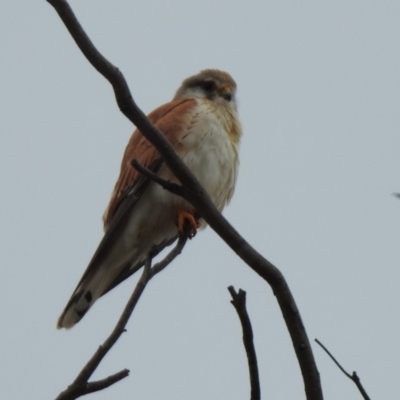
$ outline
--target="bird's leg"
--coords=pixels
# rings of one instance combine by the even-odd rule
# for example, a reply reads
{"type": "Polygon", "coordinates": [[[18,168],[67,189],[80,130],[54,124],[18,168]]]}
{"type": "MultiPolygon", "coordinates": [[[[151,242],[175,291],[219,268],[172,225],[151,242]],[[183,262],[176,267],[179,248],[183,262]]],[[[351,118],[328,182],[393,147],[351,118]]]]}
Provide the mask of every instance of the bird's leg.
{"type": "Polygon", "coordinates": [[[196,234],[197,233],[197,229],[200,228],[201,224],[200,223],[194,214],[188,212],[183,210],[180,210],[177,215],[177,219],[176,224],[178,228],[178,233],[186,235],[189,239],[193,238],[196,234]]]}

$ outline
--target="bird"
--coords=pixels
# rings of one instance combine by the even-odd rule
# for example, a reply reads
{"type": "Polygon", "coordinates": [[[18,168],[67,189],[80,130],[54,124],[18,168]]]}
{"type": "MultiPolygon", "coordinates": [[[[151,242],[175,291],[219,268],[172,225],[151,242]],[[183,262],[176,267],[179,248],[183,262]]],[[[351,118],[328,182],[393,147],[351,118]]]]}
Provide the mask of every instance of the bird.
{"type": "MultiPolygon", "coordinates": [[[[180,233],[185,233],[190,237],[194,236],[198,229],[203,229],[207,225],[192,205],[142,174],[132,166],[132,160],[136,161],[165,180],[179,184],[179,181],[169,169],[158,152],[139,130],[136,130],[129,140],[121,163],[120,174],[103,217],[104,235],[89,264],[57,322],[57,328],[71,328],[80,321],[97,300],[142,267],[149,253],[155,248],[160,251],[175,241],[180,233]]],[[[194,175],[207,192],[217,209],[221,211],[232,198],[238,174],[239,160],[238,154],[242,128],[237,109],[236,95],[237,85],[229,73],[216,69],[206,69],[184,80],[171,101],[157,108],[148,115],[148,119],[152,122],[171,144],[177,154],[194,175]]]]}

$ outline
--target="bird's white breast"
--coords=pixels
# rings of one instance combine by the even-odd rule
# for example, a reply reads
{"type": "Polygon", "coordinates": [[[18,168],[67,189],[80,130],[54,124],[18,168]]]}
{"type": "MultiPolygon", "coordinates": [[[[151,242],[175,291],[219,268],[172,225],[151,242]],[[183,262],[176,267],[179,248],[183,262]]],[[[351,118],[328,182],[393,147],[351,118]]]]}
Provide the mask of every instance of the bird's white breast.
{"type": "Polygon", "coordinates": [[[218,209],[221,210],[231,199],[237,178],[239,160],[238,159],[238,144],[241,134],[241,130],[236,111],[233,107],[223,105],[204,99],[198,99],[198,105],[193,111],[190,124],[186,134],[182,136],[180,146],[177,146],[181,158],[206,190],[218,209]]]}

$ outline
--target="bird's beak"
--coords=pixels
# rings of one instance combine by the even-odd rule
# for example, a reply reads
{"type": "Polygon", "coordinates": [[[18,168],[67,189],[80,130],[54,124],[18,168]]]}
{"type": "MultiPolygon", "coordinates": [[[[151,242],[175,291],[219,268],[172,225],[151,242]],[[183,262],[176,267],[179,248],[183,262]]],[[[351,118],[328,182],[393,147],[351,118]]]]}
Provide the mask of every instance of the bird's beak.
{"type": "Polygon", "coordinates": [[[223,98],[228,101],[230,101],[232,100],[233,92],[232,88],[228,86],[225,86],[219,90],[219,95],[223,98]]]}

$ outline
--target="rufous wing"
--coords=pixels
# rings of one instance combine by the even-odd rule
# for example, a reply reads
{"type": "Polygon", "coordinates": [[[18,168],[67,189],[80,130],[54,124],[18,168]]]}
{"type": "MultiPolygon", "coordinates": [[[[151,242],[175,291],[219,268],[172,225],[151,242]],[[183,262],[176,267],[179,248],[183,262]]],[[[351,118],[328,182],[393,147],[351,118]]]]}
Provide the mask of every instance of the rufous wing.
{"type": "MultiPolygon", "coordinates": [[[[98,297],[92,298],[91,286],[104,266],[104,259],[114,246],[130,217],[135,211],[136,204],[145,191],[150,180],[138,172],[131,164],[134,159],[144,166],[156,173],[164,162],[158,152],[144,136],[139,131],[135,131],[128,144],[123,157],[120,175],[115,186],[110,202],[103,217],[105,233],[97,249],[59,319],[57,327],[71,327],[82,318],[98,297]]],[[[196,104],[196,100],[190,99],[181,99],[172,101],[153,111],[148,117],[153,124],[159,129],[174,146],[181,141],[181,139],[186,133],[190,120],[191,110],[196,104]]],[[[140,268],[143,262],[134,265],[130,263],[118,266],[118,274],[110,281],[105,283],[104,289],[99,296],[101,296],[109,291],[131,275],[140,268]]],[[[160,242],[154,252],[159,252],[166,246],[173,242],[176,237],[160,242]]]]}
{"type": "MultiPolygon", "coordinates": [[[[121,165],[120,175],[116,183],[111,199],[103,217],[104,227],[105,232],[107,230],[123,198],[136,183],[141,176],[139,172],[131,165],[133,160],[137,160],[142,165],[149,168],[157,164],[160,159],[159,153],[143,135],[140,131],[136,130],[133,134],[126,148],[121,165]]],[[[179,100],[174,100],[158,108],[148,115],[149,120],[162,132],[173,145],[185,134],[185,130],[189,122],[188,117],[192,108],[196,105],[196,101],[192,99],[181,99],[179,100]]]]}

